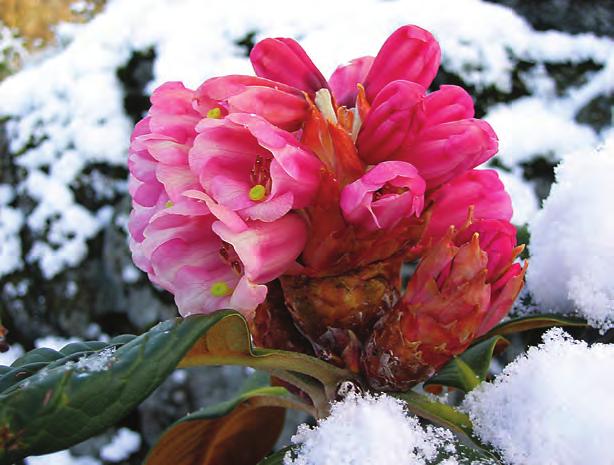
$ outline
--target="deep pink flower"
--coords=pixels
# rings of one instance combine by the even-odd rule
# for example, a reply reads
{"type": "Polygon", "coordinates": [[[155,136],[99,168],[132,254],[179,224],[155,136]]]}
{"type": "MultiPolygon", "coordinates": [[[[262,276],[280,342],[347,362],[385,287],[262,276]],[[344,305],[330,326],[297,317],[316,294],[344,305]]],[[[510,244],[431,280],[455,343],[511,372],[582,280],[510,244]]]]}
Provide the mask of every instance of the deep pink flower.
{"type": "Polygon", "coordinates": [[[340,204],[344,217],[349,223],[354,224],[368,231],[373,231],[379,229],[390,229],[397,225],[401,220],[412,215],[419,216],[423,208],[425,183],[416,170],[410,163],[392,161],[380,163],[374,167],[358,180],[344,187],[341,193],[340,204]]]}
{"type": "Polygon", "coordinates": [[[375,99],[377,94],[388,84],[393,81],[402,80],[413,82],[419,84],[425,89],[429,87],[436,74],[440,64],[441,54],[439,45],[430,32],[414,25],[408,25],[399,28],[389,36],[378,53],[365,79],[364,84],[367,98],[371,101],[375,99]]]}
{"type": "Polygon", "coordinates": [[[442,186],[436,191],[429,195],[428,199],[432,204],[430,219],[421,242],[426,245],[430,242],[435,243],[445,234],[451,225],[459,228],[467,222],[471,208],[472,221],[484,219],[510,221],[513,212],[511,200],[495,170],[471,170],[442,186]]]}
{"type": "Polygon", "coordinates": [[[357,142],[361,158],[370,164],[385,160],[401,160],[413,164],[427,182],[427,189],[432,189],[482,163],[494,155],[497,151],[498,141],[491,127],[485,121],[473,119],[473,104],[469,95],[462,89],[456,86],[444,86],[439,90],[425,96],[423,87],[408,81],[395,81],[388,84],[374,99],[369,113],[362,126],[357,142]]]}
{"type": "Polygon", "coordinates": [[[218,203],[238,213],[242,218],[269,222],[279,219],[292,209],[306,207],[313,198],[319,185],[321,164],[317,157],[295,139],[291,134],[276,127],[262,118],[255,115],[236,113],[221,119],[204,119],[197,127],[199,134],[190,153],[190,168],[198,177],[203,188],[218,203]]]}
{"type": "Polygon", "coordinates": [[[251,113],[259,115],[277,127],[290,131],[298,130],[302,125],[306,116],[308,106],[303,94],[300,90],[280,83],[259,77],[235,75],[217,77],[207,80],[196,90],[194,103],[194,107],[204,116],[222,117],[230,113],[251,113]]]}
{"type": "Polygon", "coordinates": [[[257,43],[249,54],[254,70],[258,76],[289,85],[312,94],[323,88],[328,88],[327,81],[302,48],[295,40],[287,38],[268,38],[257,43]]]}

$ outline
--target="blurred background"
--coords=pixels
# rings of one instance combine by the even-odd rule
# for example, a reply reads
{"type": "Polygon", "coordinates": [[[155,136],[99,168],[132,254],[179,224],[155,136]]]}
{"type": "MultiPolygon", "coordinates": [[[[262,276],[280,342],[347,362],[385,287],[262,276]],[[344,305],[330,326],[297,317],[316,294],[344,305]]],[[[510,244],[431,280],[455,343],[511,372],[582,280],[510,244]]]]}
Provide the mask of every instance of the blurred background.
{"type": "MultiPolygon", "coordinates": [[[[74,340],[103,339],[122,333],[141,333],[156,323],[177,315],[171,296],[150,284],[145,275],[133,266],[127,246],[126,224],[131,205],[127,193],[127,152],[131,129],[148,108],[148,96],[157,85],[169,80],[180,80],[193,89],[210,76],[252,72],[247,57],[254,42],[269,36],[287,36],[297,38],[326,76],[339,64],[362,55],[375,54],[387,36],[401,24],[416,24],[431,31],[439,39],[444,57],[433,90],[443,84],[462,84],[475,99],[477,117],[488,119],[500,138],[500,153],[488,166],[498,170],[513,199],[516,223],[523,241],[528,241],[526,226],[537,212],[554,179],[554,166],[569,153],[591,149],[612,134],[612,110],[614,103],[614,2],[610,0],[581,1],[565,0],[507,0],[496,2],[469,0],[358,0],[301,2],[228,0],[222,2],[191,0],[0,0],[0,310],[9,350],[0,355],[0,364],[9,364],[24,351],[43,346],[57,349],[74,340]]],[[[230,367],[179,371],[116,429],[52,458],[29,459],[27,464],[140,464],[152,441],[175,419],[200,406],[222,400],[238,388],[246,374],[243,369],[230,367]]]]}

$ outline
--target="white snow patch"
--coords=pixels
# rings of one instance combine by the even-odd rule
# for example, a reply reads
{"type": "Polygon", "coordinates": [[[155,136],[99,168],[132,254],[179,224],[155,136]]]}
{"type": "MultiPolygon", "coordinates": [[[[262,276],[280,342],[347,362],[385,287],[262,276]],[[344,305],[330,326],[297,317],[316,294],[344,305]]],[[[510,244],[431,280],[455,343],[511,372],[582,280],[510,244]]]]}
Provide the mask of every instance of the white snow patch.
{"type": "Polygon", "coordinates": [[[563,153],[573,150],[594,146],[598,139],[596,134],[592,128],[576,123],[573,118],[579,108],[569,105],[554,101],[549,101],[536,97],[526,97],[507,104],[500,104],[490,109],[485,118],[495,129],[499,138],[499,152],[498,157],[506,166],[511,167],[529,160],[535,156],[540,155],[555,161],[559,159],[563,153]]]}
{"type": "Polygon", "coordinates": [[[562,163],[556,168],[556,181],[541,210],[529,224],[531,260],[527,276],[527,285],[542,311],[568,312],[573,310],[604,331],[614,326],[614,219],[611,214],[614,195],[614,137],[611,137],[606,145],[599,150],[583,151],[566,156],[562,163]]]}
{"type": "Polygon", "coordinates": [[[57,336],[50,335],[35,340],[34,342],[35,348],[49,348],[58,351],[67,345],[73,343],[78,342],[82,342],[82,339],[77,337],[64,338],[57,336]]]}
{"type": "Polygon", "coordinates": [[[25,460],[26,465],[102,465],[102,462],[91,457],[86,456],[76,457],[71,454],[68,450],[64,450],[51,454],[28,457],[25,460]]]}
{"type": "Polygon", "coordinates": [[[292,458],[289,452],[284,459],[284,465],[423,465],[437,456],[439,449],[454,454],[453,436],[450,431],[430,426],[423,428],[415,417],[408,416],[403,402],[386,395],[372,396],[368,394],[362,397],[351,392],[343,401],[333,404],[330,416],[318,421],[318,425],[313,428],[302,424],[291,441],[297,446],[296,458],[292,458]]]}
{"type": "Polygon", "coordinates": [[[100,456],[103,460],[113,462],[119,462],[126,459],[135,452],[139,450],[141,443],[141,436],[137,433],[127,428],[120,428],[109,444],[105,445],[100,452],[100,456]]]}
{"type": "Polygon", "coordinates": [[[23,355],[24,351],[23,347],[19,344],[15,343],[10,345],[9,350],[5,352],[0,352],[0,365],[9,366],[17,359],[23,355]]]}
{"type": "Polygon", "coordinates": [[[612,465],[612,438],[614,434],[614,398],[611,391],[614,384],[614,345],[595,344],[590,347],[584,342],[576,341],[559,328],[553,328],[544,335],[543,342],[539,347],[533,347],[506,367],[493,383],[483,383],[466,397],[464,407],[472,418],[474,429],[480,438],[496,447],[509,465],[612,465]]]}

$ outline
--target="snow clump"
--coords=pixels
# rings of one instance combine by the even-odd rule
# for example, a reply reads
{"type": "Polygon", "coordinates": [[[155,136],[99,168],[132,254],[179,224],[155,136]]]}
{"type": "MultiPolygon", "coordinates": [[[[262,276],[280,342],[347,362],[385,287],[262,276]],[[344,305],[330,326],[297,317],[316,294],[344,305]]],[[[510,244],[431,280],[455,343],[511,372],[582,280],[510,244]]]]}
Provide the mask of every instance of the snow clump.
{"type": "Polygon", "coordinates": [[[531,261],[527,277],[528,287],[541,311],[565,312],[574,311],[604,332],[614,326],[614,243],[614,220],[611,214],[614,195],[614,136],[611,136],[600,150],[588,152],[583,151],[567,156],[556,169],[556,181],[541,210],[529,224],[531,261]]]}
{"type": "Polygon", "coordinates": [[[500,451],[507,465],[612,465],[611,441],[614,436],[614,398],[611,392],[614,381],[614,345],[596,344],[589,347],[585,342],[574,340],[560,328],[553,328],[545,334],[541,345],[532,348],[506,367],[493,383],[483,383],[465,398],[464,407],[470,415],[477,435],[500,451]]]}
{"type": "MultiPolygon", "coordinates": [[[[298,446],[294,453],[295,457],[289,452],[284,459],[284,465],[424,465],[438,456],[439,451],[443,450],[448,453],[454,453],[453,435],[450,431],[430,426],[423,428],[416,417],[407,416],[403,402],[387,395],[372,396],[367,394],[364,397],[351,392],[343,401],[333,404],[330,416],[319,421],[317,426],[313,428],[303,424],[292,438],[292,443],[298,446]]],[[[454,458],[446,459],[446,465],[453,465],[457,463],[454,458]]]]}

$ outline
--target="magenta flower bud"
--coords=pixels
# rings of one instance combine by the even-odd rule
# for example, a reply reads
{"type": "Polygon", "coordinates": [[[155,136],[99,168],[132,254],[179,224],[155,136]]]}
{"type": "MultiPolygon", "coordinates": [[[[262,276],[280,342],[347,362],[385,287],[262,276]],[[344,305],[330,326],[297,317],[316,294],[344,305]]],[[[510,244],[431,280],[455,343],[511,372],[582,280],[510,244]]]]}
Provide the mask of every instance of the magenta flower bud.
{"type": "Polygon", "coordinates": [[[445,184],[428,196],[428,200],[432,203],[430,219],[425,232],[421,240],[421,244],[435,243],[446,233],[451,225],[459,228],[467,222],[471,208],[471,215],[473,220],[485,219],[510,221],[513,212],[511,200],[495,170],[471,170],[445,184]]]}
{"type": "Polygon", "coordinates": [[[421,175],[427,181],[427,189],[431,190],[491,158],[498,150],[498,140],[494,132],[488,123],[482,120],[474,119],[464,119],[425,127],[415,139],[411,140],[397,152],[396,158],[413,164],[419,170],[421,175]]]}
{"type": "Polygon", "coordinates": [[[367,75],[374,60],[373,56],[365,56],[351,60],[349,63],[340,66],[334,71],[329,80],[330,89],[338,105],[345,106],[349,108],[355,107],[356,100],[358,92],[358,84],[363,83],[367,75]]]}
{"type": "Polygon", "coordinates": [[[194,104],[195,109],[204,115],[218,107],[224,114],[231,113],[251,113],[261,116],[272,124],[288,131],[293,131],[300,128],[307,114],[308,106],[303,94],[300,90],[280,83],[259,77],[234,75],[208,79],[196,90],[194,104]]]}
{"type": "Polygon", "coordinates": [[[256,75],[294,87],[313,95],[322,88],[328,88],[327,81],[302,48],[295,40],[287,38],[269,38],[256,43],[250,54],[250,59],[256,75]]]}
{"type": "Polygon", "coordinates": [[[420,85],[425,89],[429,87],[437,72],[440,62],[441,52],[438,44],[430,32],[416,26],[408,25],[399,28],[389,36],[378,53],[364,82],[367,97],[369,101],[373,101],[379,92],[389,83],[396,80],[410,81],[420,85]]]}
{"type": "Polygon", "coordinates": [[[378,229],[391,229],[403,219],[414,215],[419,216],[423,209],[424,199],[425,182],[419,175],[415,167],[408,163],[391,161],[378,164],[359,179],[343,188],[341,192],[340,204],[345,221],[367,231],[374,231],[378,229]]]}
{"type": "Polygon", "coordinates": [[[373,164],[394,158],[398,151],[408,139],[415,139],[417,133],[422,127],[424,123],[423,103],[425,90],[421,85],[412,82],[399,80],[391,82],[384,87],[377,95],[373,102],[367,117],[363,124],[357,140],[357,145],[361,159],[369,164],[373,164]]]}

